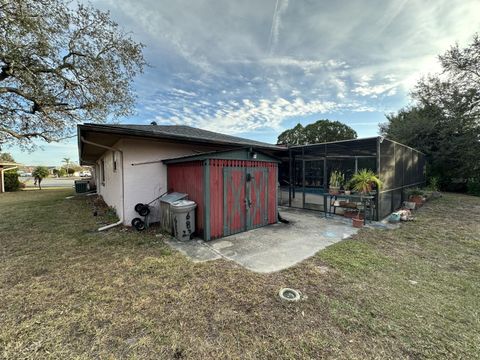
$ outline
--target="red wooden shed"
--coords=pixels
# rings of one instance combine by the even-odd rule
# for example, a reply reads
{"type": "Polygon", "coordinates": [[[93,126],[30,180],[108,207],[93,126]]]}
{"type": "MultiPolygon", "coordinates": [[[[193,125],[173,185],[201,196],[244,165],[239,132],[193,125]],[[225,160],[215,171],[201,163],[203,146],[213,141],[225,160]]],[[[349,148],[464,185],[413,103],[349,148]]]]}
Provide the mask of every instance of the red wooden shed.
{"type": "Polygon", "coordinates": [[[251,148],[247,149],[207,153],[162,161],[167,165],[167,183],[169,192],[180,192],[187,193],[189,198],[197,203],[196,224],[196,234],[200,236],[205,240],[210,240],[230,235],[277,222],[277,196],[278,162],[275,158],[251,148]]]}

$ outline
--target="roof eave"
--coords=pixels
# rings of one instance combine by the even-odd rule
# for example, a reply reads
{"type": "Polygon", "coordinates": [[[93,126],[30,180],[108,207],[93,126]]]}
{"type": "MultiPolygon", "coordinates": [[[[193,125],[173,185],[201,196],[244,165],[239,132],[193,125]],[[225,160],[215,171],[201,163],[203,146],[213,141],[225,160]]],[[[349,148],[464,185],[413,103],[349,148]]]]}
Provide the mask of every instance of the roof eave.
{"type": "MultiPolygon", "coordinates": [[[[83,124],[78,126],[79,136],[82,130],[88,130],[100,132],[111,133],[149,138],[163,139],[194,142],[197,143],[226,145],[238,147],[244,147],[253,146],[257,148],[276,150],[283,150],[286,148],[273,145],[269,145],[242,143],[218,140],[214,140],[204,139],[187,136],[162,133],[155,133],[148,131],[132,129],[128,129],[116,127],[105,126],[94,124],[83,124]]],[[[81,149],[81,144],[79,144],[79,149],[81,149]]]]}

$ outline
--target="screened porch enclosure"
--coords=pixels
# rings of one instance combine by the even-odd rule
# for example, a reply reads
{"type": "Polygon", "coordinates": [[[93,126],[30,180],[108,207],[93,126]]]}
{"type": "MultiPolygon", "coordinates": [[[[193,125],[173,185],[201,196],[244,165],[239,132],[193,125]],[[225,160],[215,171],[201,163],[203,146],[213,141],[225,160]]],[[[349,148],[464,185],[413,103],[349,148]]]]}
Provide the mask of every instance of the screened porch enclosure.
{"type": "Polygon", "coordinates": [[[279,176],[280,190],[279,195],[279,205],[323,211],[324,192],[328,192],[330,175],[333,170],[340,170],[345,176],[345,180],[349,180],[359,169],[369,169],[378,174],[384,185],[377,194],[375,199],[376,219],[383,218],[399,207],[405,199],[405,188],[424,185],[425,181],[425,162],[423,154],[406,146],[381,137],[358,139],[319,144],[296,146],[291,147],[281,157],[282,162],[279,169],[279,176]]]}

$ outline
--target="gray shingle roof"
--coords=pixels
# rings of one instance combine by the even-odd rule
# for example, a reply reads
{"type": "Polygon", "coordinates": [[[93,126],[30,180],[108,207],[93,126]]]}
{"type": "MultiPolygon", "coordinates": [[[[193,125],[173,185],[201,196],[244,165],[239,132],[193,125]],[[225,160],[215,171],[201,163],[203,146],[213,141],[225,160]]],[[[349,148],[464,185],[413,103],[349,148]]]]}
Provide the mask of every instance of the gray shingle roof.
{"type": "Polygon", "coordinates": [[[183,125],[147,125],[125,124],[114,124],[116,125],[104,124],[100,125],[96,124],[84,124],[88,126],[104,128],[111,128],[112,131],[119,130],[134,132],[138,135],[154,135],[160,137],[165,136],[171,138],[176,138],[185,140],[220,143],[236,145],[262,147],[265,148],[278,148],[276,145],[258,141],[243,138],[210,131],[183,125]]]}

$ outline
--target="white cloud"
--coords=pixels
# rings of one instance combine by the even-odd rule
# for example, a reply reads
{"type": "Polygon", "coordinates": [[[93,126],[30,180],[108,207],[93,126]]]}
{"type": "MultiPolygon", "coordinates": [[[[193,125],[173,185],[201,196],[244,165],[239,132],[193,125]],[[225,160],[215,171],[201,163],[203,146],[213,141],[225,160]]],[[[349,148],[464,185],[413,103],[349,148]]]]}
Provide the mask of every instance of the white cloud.
{"type": "Polygon", "coordinates": [[[174,88],[170,91],[173,93],[182,96],[194,97],[198,95],[195,93],[196,92],[183,90],[181,89],[174,88]]]}
{"type": "Polygon", "coordinates": [[[359,102],[339,102],[320,100],[306,100],[301,97],[290,99],[279,97],[273,100],[263,98],[256,100],[246,98],[239,101],[218,102],[215,104],[191,101],[189,107],[183,108],[179,111],[171,109],[169,115],[156,116],[155,120],[160,123],[186,124],[214,131],[232,134],[239,134],[266,129],[272,129],[277,132],[283,130],[283,122],[290,118],[324,114],[343,110],[355,112],[367,112],[378,111],[375,108],[359,102]]]}
{"type": "Polygon", "coordinates": [[[363,84],[352,89],[352,92],[362,96],[368,96],[384,94],[393,95],[395,94],[395,91],[391,91],[395,89],[396,85],[397,84],[387,84],[371,85],[367,84],[363,84]]]}
{"type": "Polygon", "coordinates": [[[439,69],[437,56],[457,41],[462,45],[471,38],[473,30],[480,27],[480,2],[476,0],[440,0],[430,3],[402,0],[387,2],[349,2],[341,6],[334,2],[296,2],[284,0],[261,1],[221,2],[179,0],[174,2],[163,0],[97,0],[96,4],[106,6],[127,31],[131,30],[147,45],[148,59],[153,65],[139,83],[139,108],[145,118],[158,116],[168,121],[191,122],[205,127],[237,132],[245,129],[278,128],[284,118],[309,116],[324,109],[325,104],[334,104],[331,111],[371,111],[384,109],[383,102],[388,98],[387,105],[397,110],[408,102],[408,92],[420,76],[439,69]]]}

